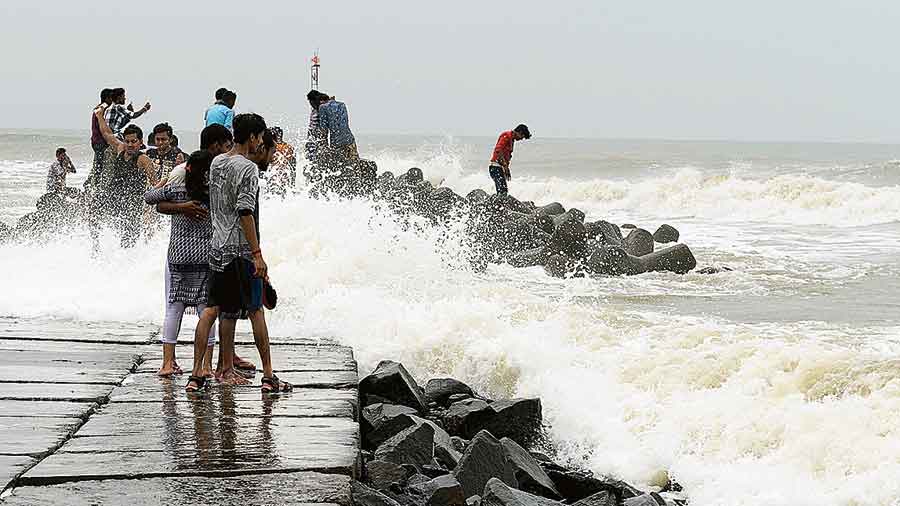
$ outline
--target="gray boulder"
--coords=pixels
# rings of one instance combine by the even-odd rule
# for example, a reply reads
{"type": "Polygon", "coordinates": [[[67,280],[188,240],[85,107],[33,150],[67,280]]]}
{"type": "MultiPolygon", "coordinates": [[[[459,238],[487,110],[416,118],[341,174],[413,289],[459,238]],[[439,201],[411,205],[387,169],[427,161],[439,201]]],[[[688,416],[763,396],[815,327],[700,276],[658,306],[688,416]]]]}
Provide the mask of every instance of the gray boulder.
{"type": "Polygon", "coordinates": [[[530,211],[530,207],[517,200],[514,196],[508,195],[495,194],[489,196],[488,201],[489,206],[495,209],[524,213],[528,213],[530,211]]]}
{"type": "Polygon", "coordinates": [[[622,246],[623,238],[620,228],[616,225],[603,220],[585,223],[585,228],[589,241],[592,241],[599,245],[622,246]]]}
{"type": "Polygon", "coordinates": [[[403,486],[412,473],[411,466],[404,466],[398,463],[381,460],[371,460],[365,464],[366,476],[367,481],[374,487],[379,490],[383,490],[389,488],[394,482],[403,486]]]}
{"type": "Polygon", "coordinates": [[[481,189],[475,189],[467,194],[466,199],[472,205],[485,203],[489,199],[489,195],[485,191],[481,189]]]}
{"type": "Polygon", "coordinates": [[[426,410],[426,404],[420,388],[413,377],[409,373],[402,364],[387,360],[379,363],[375,370],[363,379],[359,384],[360,393],[366,395],[376,395],[396,403],[410,407],[422,412],[426,410]]]}
{"type": "Polygon", "coordinates": [[[663,224],[654,232],[653,237],[656,242],[661,243],[665,243],[678,242],[680,235],[679,231],[670,225],[666,224],[663,224]]]}
{"type": "Polygon", "coordinates": [[[354,480],[351,486],[351,494],[353,506],[401,506],[398,502],[378,491],[374,490],[359,482],[354,480]]]}
{"type": "Polygon", "coordinates": [[[377,448],[381,443],[415,423],[408,416],[404,417],[400,415],[416,415],[418,410],[406,406],[391,404],[378,403],[364,407],[361,413],[361,424],[363,435],[364,448],[369,449],[377,448]]]}
{"type": "Polygon", "coordinates": [[[536,207],[535,214],[542,216],[553,216],[562,214],[565,212],[565,208],[561,204],[557,202],[553,202],[544,206],[536,207]]]}
{"type": "Polygon", "coordinates": [[[470,387],[462,382],[452,378],[434,378],[427,382],[425,388],[425,399],[428,404],[434,402],[442,406],[447,406],[450,396],[457,394],[464,394],[471,398],[474,394],[470,387]]]}
{"type": "Polygon", "coordinates": [[[418,469],[425,465],[430,464],[434,456],[434,430],[431,425],[423,423],[409,427],[382,443],[376,450],[374,455],[375,459],[401,464],[409,464],[414,466],[418,469]]]}
{"type": "Polygon", "coordinates": [[[512,488],[500,480],[493,478],[486,483],[483,491],[481,505],[484,506],[560,506],[557,501],[534,495],[512,488]]]}
{"type": "Polygon", "coordinates": [[[569,220],[574,220],[579,222],[583,224],[585,219],[585,214],[581,211],[575,208],[573,208],[560,215],[555,215],[551,217],[554,225],[554,227],[558,227],[565,222],[569,220]]]}
{"type": "Polygon", "coordinates": [[[686,244],[678,244],[661,250],[660,250],[644,256],[639,259],[643,266],[645,272],[665,271],[680,274],[684,274],[696,268],[697,262],[690,249],[686,244]]]}
{"type": "Polygon", "coordinates": [[[514,267],[521,268],[545,265],[549,258],[544,247],[538,247],[520,251],[514,252],[505,257],[505,262],[514,267]]]}
{"type": "Polygon", "coordinates": [[[645,267],[639,258],[628,254],[623,248],[616,246],[589,247],[589,254],[585,264],[588,271],[595,274],[614,276],[623,275],[633,275],[645,272],[645,267]]]}
{"type": "Polygon", "coordinates": [[[608,491],[601,491],[580,500],[573,505],[575,506],[619,506],[615,494],[608,491]]]}
{"type": "Polygon", "coordinates": [[[423,483],[416,484],[409,487],[410,492],[418,497],[420,503],[429,506],[466,506],[466,497],[460,484],[455,478],[450,475],[444,475],[432,479],[423,483]]]}
{"type": "Polygon", "coordinates": [[[410,168],[407,172],[397,177],[398,184],[404,184],[402,185],[417,183],[423,181],[423,174],[420,168],[410,168]]]}
{"type": "Polygon", "coordinates": [[[623,248],[631,255],[639,257],[646,255],[654,251],[654,242],[653,235],[647,230],[636,228],[631,231],[623,240],[623,248]]]}
{"type": "Polygon", "coordinates": [[[518,444],[510,438],[505,437],[501,439],[501,443],[513,468],[519,489],[537,495],[554,499],[562,499],[560,495],[552,481],[532,456],[518,444]]]}
{"type": "Polygon", "coordinates": [[[564,498],[566,503],[573,503],[603,491],[606,491],[615,496],[618,505],[624,499],[640,495],[642,492],[624,482],[608,479],[601,479],[593,476],[592,472],[577,470],[567,469],[557,464],[541,462],[540,465],[553,482],[557,490],[564,498]]]}
{"type": "Polygon", "coordinates": [[[487,414],[490,409],[488,403],[479,399],[468,399],[454,403],[450,407],[444,414],[442,419],[445,429],[452,435],[459,435],[468,439],[473,434],[479,432],[473,427],[477,427],[477,420],[484,416],[488,416],[487,414]]]}
{"type": "Polygon", "coordinates": [[[667,502],[658,493],[653,492],[641,495],[624,500],[624,506],[667,506],[667,502]]]}
{"type": "Polygon", "coordinates": [[[498,437],[508,437],[520,444],[526,446],[536,438],[540,433],[542,421],[541,402],[539,398],[527,398],[496,401],[490,404],[477,399],[471,399],[453,404],[444,415],[443,422],[448,433],[466,438],[471,438],[478,433],[485,430],[498,437]]]}
{"type": "Polygon", "coordinates": [[[574,259],[584,256],[587,237],[585,227],[580,221],[570,218],[558,226],[552,235],[547,245],[546,251],[549,256],[562,254],[574,259]]]}
{"type": "Polygon", "coordinates": [[[461,485],[466,497],[480,494],[490,479],[498,479],[508,485],[515,487],[517,483],[513,469],[509,462],[502,444],[492,435],[487,431],[481,431],[474,437],[452,475],[461,485]]]}

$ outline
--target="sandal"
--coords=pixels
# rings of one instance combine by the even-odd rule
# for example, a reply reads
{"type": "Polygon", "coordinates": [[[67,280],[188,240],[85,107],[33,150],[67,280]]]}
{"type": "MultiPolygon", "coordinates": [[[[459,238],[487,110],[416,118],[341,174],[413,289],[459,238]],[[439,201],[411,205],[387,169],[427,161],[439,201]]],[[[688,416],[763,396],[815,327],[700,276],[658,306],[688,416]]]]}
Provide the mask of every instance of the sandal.
{"type": "Polygon", "coordinates": [[[277,376],[273,374],[272,377],[263,377],[261,380],[261,385],[263,393],[268,393],[289,392],[293,390],[293,385],[285,381],[281,381],[277,376]]]}
{"type": "Polygon", "coordinates": [[[189,377],[185,390],[188,393],[196,393],[205,391],[206,388],[207,378],[206,376],[193,376],[193,375],[189,377]],[[191,386],[193,382],[194,386],[191,386]]]}

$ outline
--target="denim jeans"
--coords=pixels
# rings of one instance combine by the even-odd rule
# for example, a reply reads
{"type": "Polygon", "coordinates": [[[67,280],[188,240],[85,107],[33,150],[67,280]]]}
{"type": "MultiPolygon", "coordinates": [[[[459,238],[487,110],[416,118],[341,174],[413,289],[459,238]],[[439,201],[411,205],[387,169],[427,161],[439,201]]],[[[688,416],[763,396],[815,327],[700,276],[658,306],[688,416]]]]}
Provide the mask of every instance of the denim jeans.
{"type": "Polygon", "coordinates": [[[497,194],[508,194],[508,189],[506,179],[504,175],[503,168],[497,165],[491,165],[489,168],[489,173],[492,179],[494,180],[497,194]]]}

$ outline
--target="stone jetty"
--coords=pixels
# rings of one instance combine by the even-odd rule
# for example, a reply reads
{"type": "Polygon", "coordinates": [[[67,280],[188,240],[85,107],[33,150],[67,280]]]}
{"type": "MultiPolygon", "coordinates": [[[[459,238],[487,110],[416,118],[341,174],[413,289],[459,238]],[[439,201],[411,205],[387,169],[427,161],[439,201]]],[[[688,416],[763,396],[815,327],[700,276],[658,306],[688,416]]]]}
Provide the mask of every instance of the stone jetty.
{"type": "MultiPolygon", "coordinates": [[[[272,350],[278,375],[296,386],[292,393],[273,396],[260,393],[258,376],[251,386],[229,388],[214,386],[203,396],[188,398],[184,392],[185,375],[172,380],[158,378],[155,373],[161,356],[154,326],[109,324],[71,324],[2,318],[0,322],[0,483],[0,505],[81,504],[328,504],[349,505],[352,480],[359,476],[358,373],[352,350],[333,342],[307,339],[273,340],[272,350]]],[[[249,358],[257,355],[251,340],[238,334],[238,353],[249,358]]],[[[190,346],[180,348],[182,365],[189,363],[190,346]]]]}

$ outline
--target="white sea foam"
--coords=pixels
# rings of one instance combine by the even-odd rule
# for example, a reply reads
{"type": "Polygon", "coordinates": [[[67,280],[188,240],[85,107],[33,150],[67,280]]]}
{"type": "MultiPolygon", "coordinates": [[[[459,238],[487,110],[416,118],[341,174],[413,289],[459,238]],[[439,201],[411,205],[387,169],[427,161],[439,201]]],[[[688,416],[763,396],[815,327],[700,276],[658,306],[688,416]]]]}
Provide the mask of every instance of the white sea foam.
{"type": "MultiPolygon", "coordinates": [[[[888,505],[900,495],[900,367],[900,331],[813,322],[774,324],[736,323],[710,316],[686,316],[667,309],[678,300],[708,300],[709,306],[740,296],[765,305],[768,296],[810,295],[867,277],[877,268],[859,261],[841,263],[827,246],[840,244],[842,230],[792,226],[822,224],[844,227],[892,222],[900,215],[900,189],[878,188],[798,174],[756,180],[746,175],[711,176],[693,168],[623,182],[604,179],[577,181],[546,176],[512,179],[513,192],[522,198],[583,208],[591,217],[653,225],[666,219],[679,227],[701,264],[724,263],[737,270],[720,276],[654,274],[632,278],[555,280],[534,269],[493,266],[479,274],[466,266],[467,246],[460,234],[430,228],[423,223],[402,224],[368,202],[318,201],[301,196],[262,202],[262,245],[280,296],[279,309],[268,314],[273,335],[334,337],[355,348],[363,374],[385,357],[403,361],[419,379],[451,374],[494,396],[540,396],[562,458],[641,484],[658,484],[663,471],[671,472],[698,505],[815,504],[888,505]]],[[[45,244],[0,244],[6,290],[0,291],[0,315],[105,320],[160,322],[162,315],[166,233],[127,251],[118,248],[114,237],[104,236],[101,256],[93,260],[86,234],[73,234],[45,244]]],[[[445,184],[460,192],[492,186],[486,175],[466,172],[457,149],[443,145],[399,154],[389,150],[375,154],[381,168],[419,166],[434,184],[445,184]]],[[[843,239],[869,251],[887,242],[877,230],[843,239]]]]}
{"type": "MultiPolygon", "coordinates": [[[[740,325],[709,318],[673,316],[614,301],[619,295],[640,300],[768,289],[751,275],[738,273],[732,278],[663,275],[606,280],[550,280],[537,270],[516,270],[498,266],[478,274],[465,268],[466,245],[455,235],[422,226],[405,227],[365,202],[318,201],[300,197],[262,203],[262,239],[274,282],[282,294],[279,309],[269,314],[274,335],[335,337],[356,348],[363,374],[385,357],[404,361],[419,378],[452,374],[496,396],[541,395],[547,418],[565,459],[639,483],[654,484],[666,469],[685,485],[696,504],[889,504],[900,492],[895,477],[900,470],[900,360],[895,338],[880,339],[877,354],[842,339],[846,330],[822,324],[740,325]]],[[[4,245],[0,249],[7,271],[7,290],[0,292],[0,313],[102,320],[161,320],[165,234],[130,250],[118,250],[112,237],[105,238],[102,257],[92,261],[88,243],[76,235],[44,245],[4,245]]]]}

